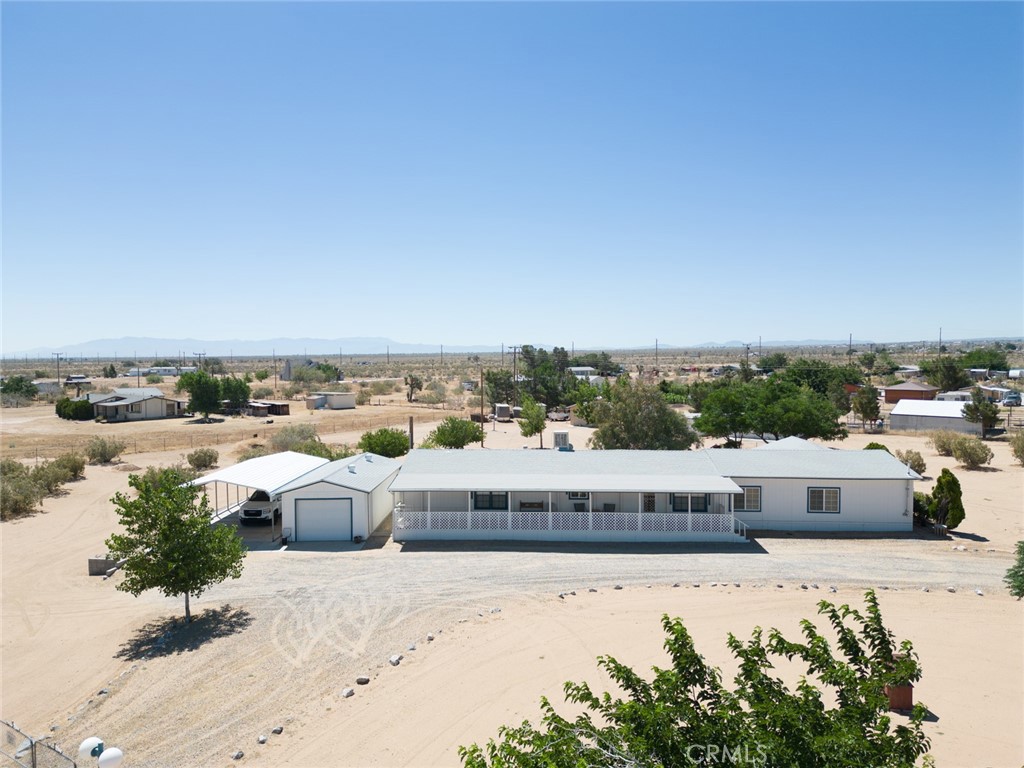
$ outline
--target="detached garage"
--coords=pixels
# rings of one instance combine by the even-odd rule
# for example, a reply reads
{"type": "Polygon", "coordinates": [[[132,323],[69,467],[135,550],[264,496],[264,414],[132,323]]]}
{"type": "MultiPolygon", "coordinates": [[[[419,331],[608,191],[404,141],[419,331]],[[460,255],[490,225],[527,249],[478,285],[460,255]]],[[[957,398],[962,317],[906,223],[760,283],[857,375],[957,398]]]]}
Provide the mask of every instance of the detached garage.
{"type": "Polygon", "coordinates": [[[901,400],[893,409],[890,415],[890,428],[894,431],[914,431],[951,430],[970,434],[981,435],[981,424],[969,422],[964,418],[963,411],[965,403],[953,401],[934,401],[926,402],[901,400]]]}
{"type": "Polygon", "coordinates": [[[393,501],[388,488],[401,466],[399,461],[367,453],[326,464],[302,476],[281,489],[283,530],[296,542],[330,541],[350,541],[357,537],[365,539],[383,523],[392,511],[393,501]]]}

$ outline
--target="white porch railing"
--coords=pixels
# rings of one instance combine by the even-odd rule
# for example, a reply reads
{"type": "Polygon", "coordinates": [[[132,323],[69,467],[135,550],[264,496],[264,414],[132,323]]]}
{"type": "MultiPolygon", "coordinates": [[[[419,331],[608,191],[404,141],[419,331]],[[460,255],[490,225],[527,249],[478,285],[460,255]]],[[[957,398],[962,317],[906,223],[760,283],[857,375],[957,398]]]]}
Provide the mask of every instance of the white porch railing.
{"type": "Polygon", "coordinates": [[[631,540],[699,540],[707,538],[730,540],[746,537],[747,526],[729,514],[713,513],[666,513],[547,511],[523,510],[484,510],[462,511],[434,510],[410,510],[400,505],[395,508],[393,529],[396,540],[411,538],[459,538],[460,534],[472,538],[541,538],[536,534],[551,533],[558,539],[568,539],[579,533],[581,540],[596,538],[631,540]]]}

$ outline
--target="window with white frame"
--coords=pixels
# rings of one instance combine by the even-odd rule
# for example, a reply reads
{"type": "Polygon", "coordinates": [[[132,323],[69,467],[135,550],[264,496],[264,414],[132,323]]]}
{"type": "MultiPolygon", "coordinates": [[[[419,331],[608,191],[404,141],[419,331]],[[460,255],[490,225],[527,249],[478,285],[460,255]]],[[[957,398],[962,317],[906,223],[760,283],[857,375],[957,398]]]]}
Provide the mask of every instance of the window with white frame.
{"type": "Polygon", "coordinates": [[[473,492],[473,508],[476,510],[506,510],[508,507],[508,492],[473,492]]]}
{"type": "Polygon", "coordinates": [[[808,513],[821,513],[838,514],[840,511],[840,488],[808,488],[808,513]]]}
{"type": "Polygon", "coordinates": [[[734,495],[734,511],[757,512],[761,510],[761,486],[741,486],[741,493],[734,495]]]}
{"type": "Polygon", "coordinates": [[[583,500],[581,501],[589,500],[590,496],[590,492],[568,492],[567,495],[570,500],[583,500]]]}

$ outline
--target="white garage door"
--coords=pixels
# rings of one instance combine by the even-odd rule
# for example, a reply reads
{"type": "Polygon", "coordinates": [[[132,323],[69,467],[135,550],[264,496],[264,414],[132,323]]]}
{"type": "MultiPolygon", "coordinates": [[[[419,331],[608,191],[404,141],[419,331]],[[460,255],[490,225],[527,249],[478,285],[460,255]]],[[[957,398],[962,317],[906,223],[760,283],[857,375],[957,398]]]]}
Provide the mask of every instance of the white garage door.
{"type": "Polygon", "coordinates": [[[338,499],[296,499],[295,518],[296,530],[295,541],[350,541],[352,537],[352,498],[338,499]]]}

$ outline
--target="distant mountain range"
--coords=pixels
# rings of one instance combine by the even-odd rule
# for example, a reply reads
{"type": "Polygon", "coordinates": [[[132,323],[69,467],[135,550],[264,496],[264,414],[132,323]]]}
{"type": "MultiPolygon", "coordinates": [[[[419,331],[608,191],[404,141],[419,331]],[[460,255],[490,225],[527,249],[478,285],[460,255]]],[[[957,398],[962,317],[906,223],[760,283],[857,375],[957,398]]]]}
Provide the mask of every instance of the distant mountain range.
{"type": "MultiPolygon", "coordinates": [[[[260,340],[228,340],[176,339],[144,337],[123,337],[115,339],[102,339],[56,347],[40,347],[19,351],[4,351],[4,357],[50,358],[53,353],[62,353],[70,358],[131,359],[137,357],[143,360],[183,358],[190,361],[197,353],[215,357],[270,357],[273,353],[279,357],[311,356],[407,354],[474,353],[499,353],[502,345],[468,345],[412,344],[381,337],[351,337],[330,339],[314,338],[279,338],[260,340]]],[[[762,348],[783,347],[817,347],[846,346],[850,340],[761,340],[762,348]]],[[[691,345],[658,344],[659,350],[682,349],[743,349],[748,342],[732,340],[691,345]]],[[[629,347],[619,346],[595,347],[586,349],[623,350],[655,350],[654,344],[629,347]]],[[[855,338],[852,345],[862,347],[878,342],[855,338]]],[[[537,343],[537,347],[550,350],[553,345],[537,343]]],[[[1013,337],[988,340],[1020,340],[1013,337]]],[[[758,346],[757,342],[749,342],[752,349],[758,346]]],[[[887,343],[916,343],[911,341],[887,343]]],[[[581,346],[576,352],[586,351],[581,346]]]]}

